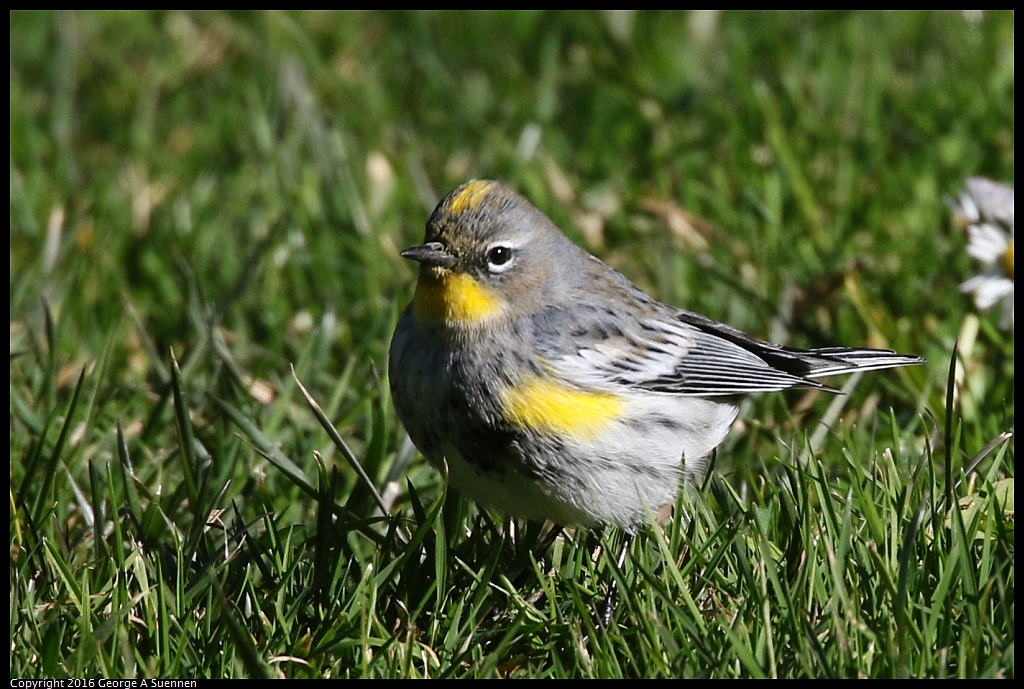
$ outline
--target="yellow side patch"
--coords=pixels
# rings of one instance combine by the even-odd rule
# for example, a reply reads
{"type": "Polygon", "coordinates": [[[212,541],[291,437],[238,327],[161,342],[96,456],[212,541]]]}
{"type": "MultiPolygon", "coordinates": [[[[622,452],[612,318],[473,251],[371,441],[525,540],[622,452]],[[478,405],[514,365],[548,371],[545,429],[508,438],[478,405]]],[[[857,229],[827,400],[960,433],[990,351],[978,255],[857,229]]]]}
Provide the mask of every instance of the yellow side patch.
{"type": "Polygon", "coordinates": [[[459,215],[478,206],[486,196],[488,192],[494,188],[495,183],[490,181],[482,181],[474,180],[465,184],[457,194],[450,199],[449,206],[450,212],[454,215],[459,215]]]}
{"type": "Polygon", "coordinates": [[[1011,237],[1007,248],[1003,255],[1003,265],[1006,276],[1013,280],[1014,278],[1014,242],[1011,237]]]}
{"type": "Polygon", "coordinates": [[[468,274],[452,272],[444,269],[436,268],[422,271],[418,280],[413,300],[413,312],[416,318],[456,324],[469,324],[481,321],[501,311],[506,304],[503,300],[468,274]]]}
{"type": "Polygon", "coordinates": [[[624,404],[621,399],[612,394],[579,390],[548,380],[534,378],[517,387],[508,389],[500,395],[506,417],[517,426],[535,431],[563,434],[584,440],[591,440],[610,424],[622,416],[624,404]]]}

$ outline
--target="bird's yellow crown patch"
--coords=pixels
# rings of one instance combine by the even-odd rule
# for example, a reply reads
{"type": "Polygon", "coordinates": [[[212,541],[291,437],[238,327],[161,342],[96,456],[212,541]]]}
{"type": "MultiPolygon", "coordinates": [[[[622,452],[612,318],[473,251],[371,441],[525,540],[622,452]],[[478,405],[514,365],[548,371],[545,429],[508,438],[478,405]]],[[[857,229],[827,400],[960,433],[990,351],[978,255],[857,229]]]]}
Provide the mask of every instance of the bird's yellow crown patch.
{"type": "Polygon", "coordinates": [[[467,211],[475,209],[484,199],[489,192],[497,186],[495,182],[474,180],[465,184],[449,201],[449,210],[452,215],[459,215],[467,211]]]}

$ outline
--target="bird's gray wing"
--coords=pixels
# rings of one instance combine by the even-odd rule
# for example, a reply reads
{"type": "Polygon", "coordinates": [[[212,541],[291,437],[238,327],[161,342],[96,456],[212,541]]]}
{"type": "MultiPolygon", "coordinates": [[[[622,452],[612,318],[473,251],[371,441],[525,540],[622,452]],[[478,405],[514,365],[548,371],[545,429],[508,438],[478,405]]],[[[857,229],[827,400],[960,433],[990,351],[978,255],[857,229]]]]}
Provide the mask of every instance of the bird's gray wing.
{"type": "Polygon", "coordinates": [[[738,330],[688,311],[654,308],[650,301],[637,310],[641,316],[626,316],[584,306],[534,319],[534,345],[554,374],[584,387],[613,390],[621,386],[686,396],[721,396],[781,390],[796,387],[834,390],[813,380],[823,376],[906,365],[921,361],[920,357],[908,357],[886,350],[831,348],[801,350],[756,340],[738,330]]]}

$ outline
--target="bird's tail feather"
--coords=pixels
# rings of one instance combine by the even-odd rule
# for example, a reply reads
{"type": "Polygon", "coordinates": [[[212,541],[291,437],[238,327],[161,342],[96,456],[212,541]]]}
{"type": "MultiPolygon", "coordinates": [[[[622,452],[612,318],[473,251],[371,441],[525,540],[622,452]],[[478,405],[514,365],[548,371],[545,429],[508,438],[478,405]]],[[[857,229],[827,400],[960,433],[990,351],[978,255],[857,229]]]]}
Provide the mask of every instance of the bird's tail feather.
{"type": "Polygon", "coordinates": [[[811,364],[811,370],[804,374],[809,378],[815,378],[861,371],[885,369],[920,363],[924,361],[923,357],[902,355],[890,350],[864,349],[854,349],[839,347],[832,347],[809,350],[809,354],[819,359],[811,364]]]}

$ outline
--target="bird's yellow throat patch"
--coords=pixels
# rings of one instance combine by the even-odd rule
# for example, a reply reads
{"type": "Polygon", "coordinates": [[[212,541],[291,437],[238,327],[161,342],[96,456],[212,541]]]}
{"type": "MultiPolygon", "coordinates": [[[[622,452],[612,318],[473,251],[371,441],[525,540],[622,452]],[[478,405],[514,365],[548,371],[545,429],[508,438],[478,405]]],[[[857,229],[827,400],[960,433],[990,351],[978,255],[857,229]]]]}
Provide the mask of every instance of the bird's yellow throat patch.
{"type": "Polygon", "coordinates": [[[623,415],[624,402],[613,394],[578,390],[549,380],[534,378],[518,386],[506,389],[501,395],[502,406],[508,420],[518,427],[537,432],[546,432],[569,436],[583,440],[592,440],[606,427],[623,415]]]}
{"type": "Polygon", "coordinates": [[[413,313],[417,319],[467,325],[483,321],[503,310],[506,302],[470,275],[463,273],[455,273],[443,268],[432,268],[421,272],[417,284],[413,300],[413,313]]]}

